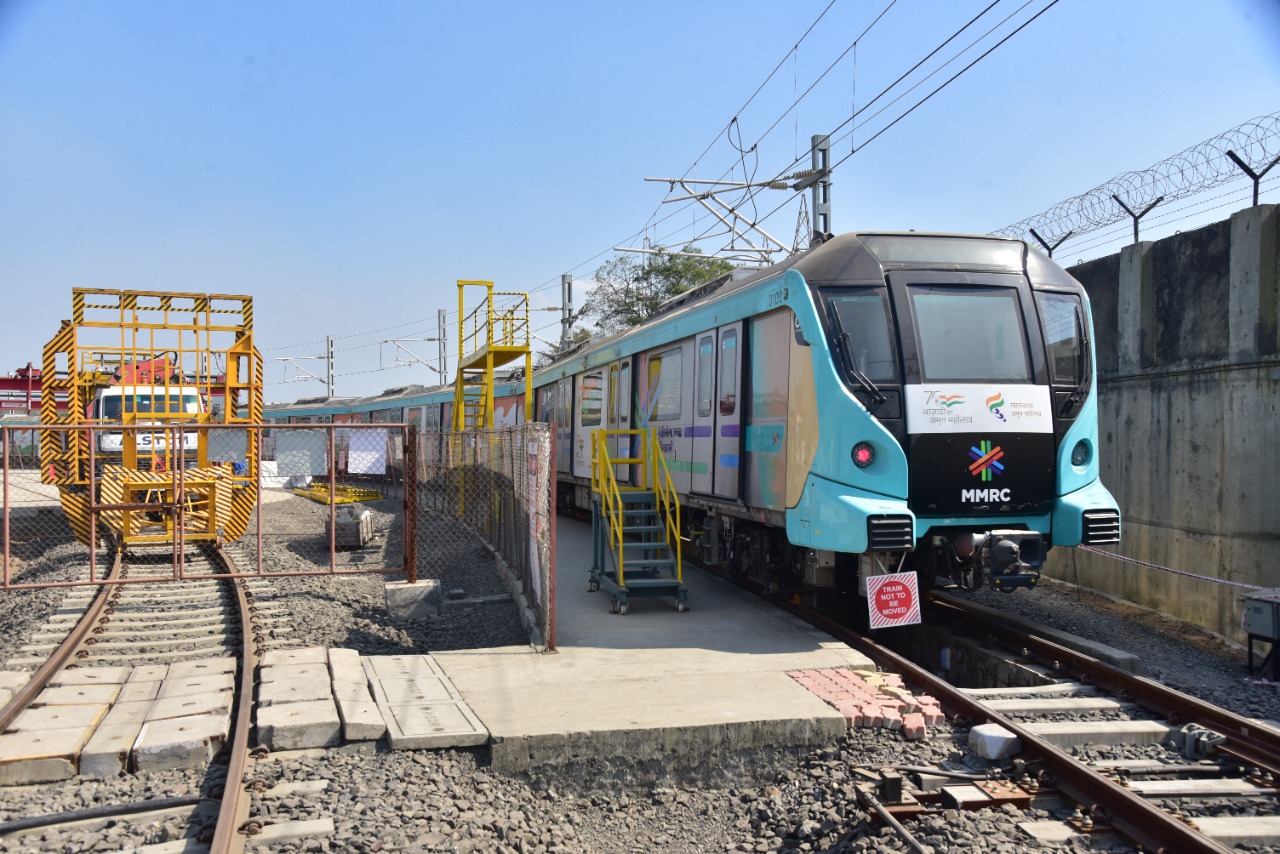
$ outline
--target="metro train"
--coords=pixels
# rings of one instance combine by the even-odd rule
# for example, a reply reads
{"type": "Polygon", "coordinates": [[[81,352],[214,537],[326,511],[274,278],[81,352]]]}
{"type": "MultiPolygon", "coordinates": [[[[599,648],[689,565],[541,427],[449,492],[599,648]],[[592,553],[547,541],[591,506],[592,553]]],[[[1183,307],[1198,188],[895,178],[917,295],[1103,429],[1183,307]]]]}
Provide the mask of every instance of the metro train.
{"type": "MultiPolygon", "coordinates": [[[[1023,241],[988,236],[883,232],[844,234],[767,269],[735,271],[674,298],[641,326],[583,343],[533,372],[534,417],[554,424],[559,502],[580,508],[589,507],[592,436],[597,429],[654,428],[680,498],[686,543],[708,560],[778,590],[820,594],[863,592],[866,576],[914,569],[924,585],[943,577],[969,590],[987,583],[1003,591],[1035,586],[1049,548],[1118,542],[1120,508],[1099,479],[1097,397],[1091,311],[1085,290],[1064,269],[1023,241]]],[[[268,410],[268,419],[414,420],[426,432],[448,429],[452,389],[411,387],[356,401],[316,400],[268,410]]],[[[512,421],[524,419],[522,377],[495,389],[512,421]]]]}

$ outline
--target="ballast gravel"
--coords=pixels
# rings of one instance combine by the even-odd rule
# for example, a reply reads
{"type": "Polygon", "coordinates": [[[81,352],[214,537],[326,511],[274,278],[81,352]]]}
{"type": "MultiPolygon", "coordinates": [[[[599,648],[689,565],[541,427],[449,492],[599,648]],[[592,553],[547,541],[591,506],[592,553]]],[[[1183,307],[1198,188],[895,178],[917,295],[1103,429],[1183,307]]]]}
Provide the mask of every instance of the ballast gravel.
{"type": "MultiPolygon", "coordinates": [[[[328,781],[323,792],[272,797],[268,791],[254,796],[253,813],[268,823],[326,818],[334,823],[332,835],[273,844],[271,851],[596,852],[892,852],[912,850],[895,832],[874,822],[853,786],[858,779],[885,766],[941,767],[956,775],[985,773],[991,765],[968,752],[966,731],[947,724],[931,727],[927,739],[906,742],[899,733],[856,728],[835,744],[806,756],[769,755],[756,763],[753,777],[708,767],[686,774],[651,775],[643,783],[628,769],[603,765],[578,768],[570,775],[512,778],[490,771],[486,749],[392,752],[380,741],[260,762],[255,770],[268,786],[306,781],[328,781]]],[[[979,592],[978,601],[1139,654],[1148,675],[1252,717],[1280,719],[1280,686],[1246,675],[1244,652],[1182,623],[1056,583],[1010,595],[979,592]]],[[[344,646],[375,654],[502,646],[528,642],[511,601],[445,607],[438,620],[389,627],[383,623],[382,576],[276,579],[259,596],[288,613],[271,644],[344,646]]],[[[1105,837],[1053,846],[1035,843],[1018,826],[1029,820],[1066,817],[1067,811],[1019,811],[1007,807],[973,812],[948,810],[908,825],[917,842],[936,852],[1133,851],[1123,840],[1105,837]]],[[[215,765],[203,781],[181,773],[0,790],[0,819],[207,789],[219,775],[215,765]]],[[[479,541],[443,522],[419,527],[419,547],[450,550],[438,573],[446,590],[460,591],[460,599],[503,594],[491,553],[479,541]]],[[[0,840],[3,850],[64,851],[119,851],[122,838],[140,845],[194,834],[198,828],[183,818],[136,823],[121,819],[105,829],[0,840]]],[[[1163,745],[1123,748],[1086,745],[1075,752],[1094,760],[1141,759],[1169,762],[1180,758],[1163,745]]],[[[401,547],[394,503],[369,502],[383,559],[401,547]]],[[[300,567],[313,557],[282,541],[264,544],[264,563],[281,571],[300,567]]],[[[264,526],[279,512],[313,527],[328,509],[293,500],[265,506],[264,526]]],[[[1202,814],[1249,815],[1264,805],[1232,802],[1206,806],[1202,814]]]]}

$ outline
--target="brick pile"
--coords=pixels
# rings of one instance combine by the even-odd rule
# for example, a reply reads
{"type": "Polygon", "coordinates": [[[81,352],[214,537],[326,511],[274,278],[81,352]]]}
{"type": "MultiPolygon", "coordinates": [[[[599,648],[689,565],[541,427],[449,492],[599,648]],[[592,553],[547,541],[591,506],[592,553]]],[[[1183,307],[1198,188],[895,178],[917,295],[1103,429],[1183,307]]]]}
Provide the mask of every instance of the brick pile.
{"type": "Polygon", "coordinates": [[[922,739],[927,735],[927,726],[937,726],[945,721],[936,698],[926,695],[915,696],[905,688],[902,678],[897,674],[842,668],[826,668],[789,672],[790,676],[798,683],[843,714],[849,727],[875,727],[899,731],[909,740],[922,739]]]}

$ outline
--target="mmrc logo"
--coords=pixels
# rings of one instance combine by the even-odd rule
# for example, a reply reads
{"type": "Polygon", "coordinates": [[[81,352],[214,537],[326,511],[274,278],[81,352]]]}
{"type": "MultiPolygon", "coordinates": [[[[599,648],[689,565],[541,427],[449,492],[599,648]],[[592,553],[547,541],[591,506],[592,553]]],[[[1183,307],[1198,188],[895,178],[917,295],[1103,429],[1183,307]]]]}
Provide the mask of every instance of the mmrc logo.
{"type": "Polygon", "coordinates": [[[969,455],[974,462],[969,466],[970,473],[981,478],[981,482],[990,482],[995,474],[1002,474],[1005,466],[999,461],[1005,454],[1000,446],[993,446],[992,442],[984,440],[979,442],[978,447],[971,447],[969,455]]]}
{"type": "Polygon", "coordinates": [[[1000,392],[996,392],[993,396],[987,398],[985,402],[991,412],[1002,421],[1007,420],[1000,410],[1005,404],[1005,400],[1000,392]]]}

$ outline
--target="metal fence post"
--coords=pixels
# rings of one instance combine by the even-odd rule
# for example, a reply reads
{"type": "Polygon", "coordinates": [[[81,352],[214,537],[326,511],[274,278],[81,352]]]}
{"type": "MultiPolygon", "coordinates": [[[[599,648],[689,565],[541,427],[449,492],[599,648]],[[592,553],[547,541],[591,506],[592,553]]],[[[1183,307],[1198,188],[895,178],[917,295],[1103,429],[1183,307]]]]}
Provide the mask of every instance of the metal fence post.
{"type": "Polygon", "coordinates": [[[404,444],[403,452],[404,468],[402,480],[403,486],[403,513],[404,565],[407,583],[413,584],[417,582],[416,533],[419,500],[418,477],[418,427],[411,423],[402,432],[404,444]]]}

